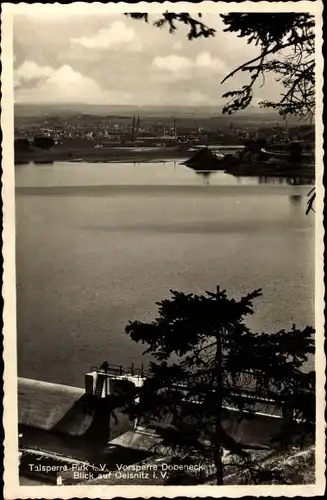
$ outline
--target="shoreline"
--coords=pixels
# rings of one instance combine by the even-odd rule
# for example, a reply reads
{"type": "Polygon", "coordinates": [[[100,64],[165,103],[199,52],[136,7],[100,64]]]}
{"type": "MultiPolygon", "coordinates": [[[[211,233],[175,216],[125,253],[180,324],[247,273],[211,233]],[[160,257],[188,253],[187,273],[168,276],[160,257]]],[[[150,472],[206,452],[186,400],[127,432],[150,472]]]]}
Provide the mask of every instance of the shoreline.
{"type": "Polygon", "coordinates": [[[307,180],[310,185],[315,183],[315,168],[313,165],[297,166],[284,164],[282,169],[277,165],[265,164],[265,162],[245,163],[235,166],[221,165],[221,169],[206,170],[202,168],[197,168],[185,165],[189,155],[186,151],[170,150],[159,149],[155,151],[151,150],[147,151],[135,151],[120,149],[115,150],[111,149],[96,153],[92,150],[71,152],[67,151],[46,152],[38,153],[37,155],[33,152],[16,154],[14,162],[16,167],[27,165],[30,163],[37,165],[51,165],[56,162],[83,163],[151,163],[160,163],[175,162],[199,174],[205,175],[209,175],[216,172],[224,172],[235,177],[283,177],[292,179],[307,180]]]}
{"type": "Polygon", "coordinates": [[[201,169],[197,170],[184,164],[184,158],[171,157],[154,159],[148,158],[135,158],[127,157],[123,159],[95,158],[82,158],[52,159],[53,160],[45,159],[35,159],[15,160],[15,166],[19,167],[33,163],[36,165],[52,165],[55,163],[92,163],[96,164],[123,163],[131,163],[135,164],[142,163],[164,163],[174,162],[194,172],[199,175],[208,176],[217,173],[225,173],[235,177],[283,178],[306,180],[309,186],[315,184],[315,169],[310,167],[309,171],[301,169],[287,169],[283,170],[268,168],[264,164],[256,165],[243,166],[239,169],[225,169],[205,170],[201,169]]]}
{"type": "Polygon", "coordinates": [[[102,163],[123,162],[140,162],[186,160],[189,155],[186,151],[171,150],[159,150],[155,151],[151,150],[147,151],[115,150],[101,150],[101,152],[96,152],[89,150],[84,151],[80,149],[76,151],[62,151],[35,153],[37,152],[15,153],[15,164],[25,164],[31,162],[37,163],[72,162],[102,163]]]}

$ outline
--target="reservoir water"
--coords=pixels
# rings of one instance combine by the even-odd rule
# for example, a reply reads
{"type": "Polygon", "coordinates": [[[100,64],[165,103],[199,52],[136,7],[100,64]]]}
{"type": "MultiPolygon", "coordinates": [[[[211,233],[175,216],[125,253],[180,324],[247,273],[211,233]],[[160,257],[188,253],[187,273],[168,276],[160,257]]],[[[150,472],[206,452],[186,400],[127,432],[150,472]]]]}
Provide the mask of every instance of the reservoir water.
{"type": "Polygon", "coordinates": [[[297,326],[314,325],[314,214],[305,215],[308,186],[291,185],[283,179],[238,178],[222,173],[199,175],[176,162],[162,163],[55,163],[51,165],[16,165],[16,227],[18,371],[20,376],[83,387],[85,373],[91,365],[97,365],[106,360],[113,364],[140,365],[143,348],[131,341],[124,331],[129,320],[147,320],[153,318],[157,309],[155,302],[169,296],[171,289],[200,293],[220,286],[236,297],[258,288],[263,288],[263,296],[256,301],[255,313],[248,322],[253,329],[272,332],[297,326]]]}

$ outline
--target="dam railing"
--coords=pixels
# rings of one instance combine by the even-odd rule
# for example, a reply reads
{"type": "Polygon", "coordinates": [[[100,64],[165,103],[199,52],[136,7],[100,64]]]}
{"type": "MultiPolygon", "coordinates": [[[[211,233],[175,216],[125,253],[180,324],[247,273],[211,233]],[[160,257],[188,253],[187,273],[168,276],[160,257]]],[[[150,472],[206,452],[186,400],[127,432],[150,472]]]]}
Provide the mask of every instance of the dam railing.
{"type": "MultiPolygon", "coordinates": [[[[273,388],[264,390],[260,390],[260,381],[255,379],[254,374],[249,371],[242,371],[241,374],[245,376],[245,380],[237,387],[231,389],[231,396],[238,400],[243,401],[244,404],[248,403],[254,407],[259,406],[255,411],[260,411],[260,405],[266,405],[275,409],[279,409],[284,416],[289,415],[293,415],[292,403],[280,397],[279,390],[273,388]]],[[[97,373],[108,377],[113,376],[117,376],[134,377],[140,379],[144,379],[150,374],[149,370],[145,370],[143,364],[139,367],[135,367],[133,363],[128,367],[121,365],[110,364],[106,362],[99,366],[91,366],[90,370],[97,373]]],[[[180,389],[189,395],[192,391],[186,382],[180,382],[175,384],[176,389],[180,389]]],[[[198,396],[201,400],[201,394],[192,394],[195,402],[198,396]]],[[[103,381],[97,380],[102,384],[99,388],[99,393],[102,391],[103,381]]],[[[236,408],[229,407],[230,410],[235,410],[236,408]]]]}
{"type": "Polygon", "coordinates": [[[107,364],[104,363],[100,366],[91,366],[90,371],[104,374],[120,376],[131,376],[143,378],[147,376],[149,372],[145,370],[143,364],[139,367],[135,367],[133,362],[130,367],[126,367],[122,365],[118,365],[112,364],[107,363],[107,364]]]}

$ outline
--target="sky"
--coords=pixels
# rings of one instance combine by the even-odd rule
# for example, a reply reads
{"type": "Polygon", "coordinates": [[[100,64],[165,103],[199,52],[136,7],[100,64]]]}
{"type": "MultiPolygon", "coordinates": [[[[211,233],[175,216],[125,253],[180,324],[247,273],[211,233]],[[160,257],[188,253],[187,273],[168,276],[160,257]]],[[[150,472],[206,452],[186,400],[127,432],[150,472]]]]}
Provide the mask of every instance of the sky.
{"type": "MultiPolygon", "coordinates": [[[[236,66],[257,55],[258,50],[233,34],[223,32],[223,25],[218,14],[203,14],[203,22],[216,30],[216,36],[188,41],[186,27],[182,26],[172,35],[167,28],[152,27],[151,23],[157,16],[151,15],[149,24],[126,17],[123,13],[110,13],[106,10],[91,11],[86,15],[72,9],[56,10],[52,4],[40,12],[31,5],[25,14],[14,14],[14,73],[15,103],[57,103],[157,105],[222,105],[224,101],[221,96],[224,92],[236,88],[245,81],[237,77],[222,86],[220,81],[236,66]]],[[[261,88],[257,89],[254,104],[261,99],[278,97],[280,93],[279,85],[271,79],[261,88]]]]}

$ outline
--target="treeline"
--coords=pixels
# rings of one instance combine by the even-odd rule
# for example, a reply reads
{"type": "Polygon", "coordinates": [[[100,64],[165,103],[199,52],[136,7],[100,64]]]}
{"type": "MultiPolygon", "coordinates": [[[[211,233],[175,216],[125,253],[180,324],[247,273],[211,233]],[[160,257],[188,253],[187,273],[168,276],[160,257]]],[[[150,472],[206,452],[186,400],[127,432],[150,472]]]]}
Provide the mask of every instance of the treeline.
{"type": "Polygon", "coordinates": [[[20,152],[32,151],[31,150],[31,146],[34,147],[42,149],[47,150],[51,149],[54,146],[55,142],[51,137],[37,136],[35,136],[32,141],[31,141],[26,138],[19,138],[15,139],[14,143],[14,147],[15,151],[20,152]]]}

